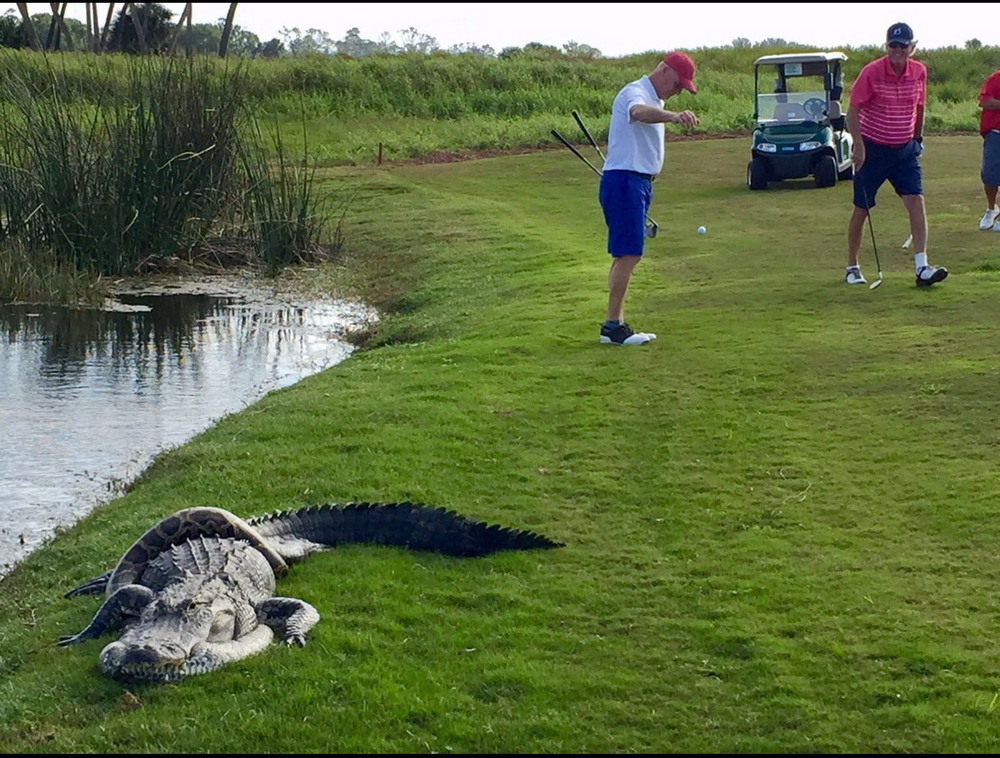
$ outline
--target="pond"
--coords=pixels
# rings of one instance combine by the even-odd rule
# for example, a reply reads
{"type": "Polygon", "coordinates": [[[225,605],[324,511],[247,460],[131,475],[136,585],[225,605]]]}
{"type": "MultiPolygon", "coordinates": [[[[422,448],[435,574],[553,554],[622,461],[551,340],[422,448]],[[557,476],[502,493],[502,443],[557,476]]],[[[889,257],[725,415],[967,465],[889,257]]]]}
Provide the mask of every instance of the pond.
{"type": "Polygon", "coordinates": [[[177,290],[119,294],[109,310],[85,310],[51,306],[0,305],[0,578],[33,549],[101,503],[115,496],[150,463],[158,452],[188,440],[226,414],[238,411],[275,389],[284,387],[347,358],[352,349],[344,335],[375,318],[365,306],[337,301],[288,304],[265,292],[247,292],[247,287],[209,282],[177,290]]]}

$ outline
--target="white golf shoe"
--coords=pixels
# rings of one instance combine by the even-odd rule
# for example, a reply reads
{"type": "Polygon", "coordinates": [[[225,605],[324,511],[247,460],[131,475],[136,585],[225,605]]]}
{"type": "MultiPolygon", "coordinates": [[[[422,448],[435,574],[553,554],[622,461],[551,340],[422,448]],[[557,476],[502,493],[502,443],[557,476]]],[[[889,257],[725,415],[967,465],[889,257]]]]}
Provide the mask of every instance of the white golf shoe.
{"type": "Polygon", "coordinates": [[[847,267],[845,278],[845,282],[849,284],[867,284],[866,280],[862,274],[859,267],[847,267]]]}
{"type": "Polygon", "coordinates": [[[636,333],[628,324],[624,322],[613,327],[602,325],[600,333],[600,344],[630,345],[640,345],[651,341],[656,338],[656,335],[651,333],[636,333]]]}
{"type": "Polygon", "coordinates": [[[993,228],[995,223],[1000,215],[1000,207],[994,206],[993,208],[987,209],[980,221],[979,228],[981,230],[987,231],[993,228]]]}

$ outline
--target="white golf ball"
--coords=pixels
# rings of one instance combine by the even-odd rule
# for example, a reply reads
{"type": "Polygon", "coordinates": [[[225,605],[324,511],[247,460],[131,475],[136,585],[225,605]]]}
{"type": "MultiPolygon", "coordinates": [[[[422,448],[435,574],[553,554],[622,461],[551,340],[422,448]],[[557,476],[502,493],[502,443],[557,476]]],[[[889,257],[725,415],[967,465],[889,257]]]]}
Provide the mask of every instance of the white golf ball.
{"type": "Polygon", "coordinates": [[[700,236],[701,235],[705,234],[707,230],[704,226],[700,226],[697,228],[697,232],[700,236]]]}

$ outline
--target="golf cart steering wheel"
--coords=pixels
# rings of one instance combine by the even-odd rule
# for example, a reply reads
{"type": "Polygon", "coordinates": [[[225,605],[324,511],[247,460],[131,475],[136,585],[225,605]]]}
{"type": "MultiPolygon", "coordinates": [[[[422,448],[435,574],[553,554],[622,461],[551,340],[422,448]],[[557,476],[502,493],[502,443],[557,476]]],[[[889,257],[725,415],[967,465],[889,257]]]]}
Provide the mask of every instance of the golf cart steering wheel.
{"type": "Polygon", "coordinates": [[[825,101],[820,98],[813,97],[805,100],[802,107],[808,115],[814,118],[819,118],[824,115],[827,106],[825,101]]]}

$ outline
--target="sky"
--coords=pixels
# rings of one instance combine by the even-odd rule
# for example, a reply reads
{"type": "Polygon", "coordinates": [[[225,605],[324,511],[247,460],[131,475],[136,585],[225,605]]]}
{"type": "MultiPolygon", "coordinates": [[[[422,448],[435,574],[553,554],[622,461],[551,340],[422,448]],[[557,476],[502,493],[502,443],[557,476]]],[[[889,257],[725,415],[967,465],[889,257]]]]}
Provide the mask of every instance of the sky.
{"type": "MultiPolygon", "coordinates": [[[[1000,11],[991,3],[831,3],[777,4],[755,3],[630,3],[606,4],[574,3],[238,3],[234,22],[264,41],[281,37],[282,28],[326,31],[334,40],[342,39],[350,28],[357,28],[363,39],[377,40],[386,32],[395,42],[402,42],[401,31],[412,28],[437,40],[438,47],[445,49],[458,44],[490,45],[495,51],[536,42],[561,48],[567,41],[590,45],[607,57],[618,57],[641,52],[730,45],[737,37],[756,42],[772,37],[833,50],[843,46],[858,47],[883,44],[887,27],[900,20],[913,27],[919,47],[963,46],[973,37],[986,45],[1000,46],[1000,11]]],[[[193,23],[214,23],[226,16],[230,3],[197,3],[193,3],[193,23]]],[[[67,3],[67,15],[85,21],[86,3],[67,3]]],[[[29,13],[50,13],[50,3],[28,3],[29,13]]],[[[179,17],[185,3],[162,3],[179,17]]],[[[100,18],[105,18],[108,3],[97,3],[100,18]]]]}

